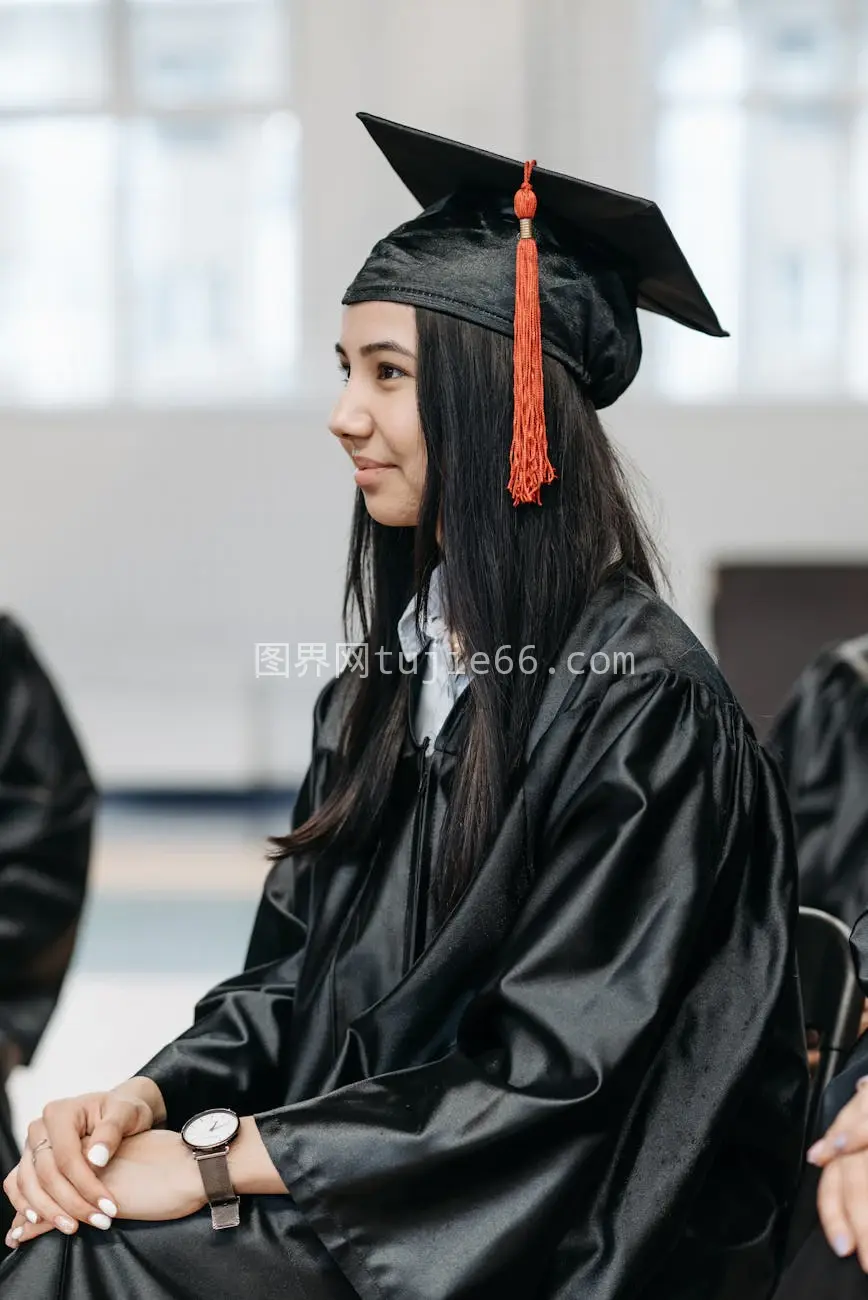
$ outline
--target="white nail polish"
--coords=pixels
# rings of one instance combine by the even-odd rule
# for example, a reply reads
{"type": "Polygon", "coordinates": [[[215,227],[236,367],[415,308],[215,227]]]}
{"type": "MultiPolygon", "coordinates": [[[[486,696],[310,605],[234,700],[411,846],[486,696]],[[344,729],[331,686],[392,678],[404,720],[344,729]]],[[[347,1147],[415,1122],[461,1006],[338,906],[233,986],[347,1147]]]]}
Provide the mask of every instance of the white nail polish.
{"type": "Polygon", "coordinates": [[[25,1212],[25,1216],[31,1224],[36,1225],[39,1221],[39,1216],[33,1209],[29,1208],[25,1212]]]}
{"type": "Polygon", "coordinates": [[[88,1151],[88,1159],[91,1164],[101,1168],[106,1166],[109,1160],[109,1152],[107,1147],[103,1144],[97,1144],[88,1151]]]}
{"type": "Polygon", "coordinates": [[[109,1217],[115,1217],[118,1212],[116,1205],[112,1201],[107,1198],[103,1198],[98,1201],[99,1208],[109,1217]]]}
{"type": "Polygon", "coordinates": [[[111,1220],[107,1215],[94,1213],[96,1214],[91,1215],[89,1221],[93,1226],[101,1230],[108,1230],[111,1226],[111,1220]]]}
{"type": "Polygon", "coordinates": [[[12,1228],[10,1235],[13,1240],[18,1241],[22,1236],[24,1231],[23,1226],[19,1226],[13,1229],[12,1228]]]}

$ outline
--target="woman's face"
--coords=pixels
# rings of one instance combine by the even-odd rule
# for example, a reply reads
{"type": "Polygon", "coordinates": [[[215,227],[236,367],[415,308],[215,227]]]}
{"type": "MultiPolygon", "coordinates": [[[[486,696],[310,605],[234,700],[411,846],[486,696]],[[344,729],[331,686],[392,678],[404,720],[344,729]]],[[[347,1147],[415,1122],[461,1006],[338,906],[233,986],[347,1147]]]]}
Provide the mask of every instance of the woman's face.
{"type": "Polygon", "coordinates": [[[385,302],[364,302],[344,309],[341,338],[336,348],[345,386],[328,425],[350,456],[355,450],[356,481],[363,492],[368,513],[378,522],[388,526],[416,526],[425,485],[427,458],[416,401],[416,325],[413,307],[385,302]]]}

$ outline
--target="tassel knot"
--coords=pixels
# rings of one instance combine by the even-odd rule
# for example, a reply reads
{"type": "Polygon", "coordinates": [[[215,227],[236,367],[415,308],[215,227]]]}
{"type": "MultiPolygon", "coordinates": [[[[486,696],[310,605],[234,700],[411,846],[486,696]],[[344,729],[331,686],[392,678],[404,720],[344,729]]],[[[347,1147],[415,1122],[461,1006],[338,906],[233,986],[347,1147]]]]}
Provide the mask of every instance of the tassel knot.
{"type": "Polygon", "coordinates": [[[524,179],[520,188],[515,196],[514,204],[516,216],[520,219],[531,219],[536,215],[537,207],[537,199],[530,181],[530,174],[532,169],[536,164],[534,160],[524,164],[524,179]]]}

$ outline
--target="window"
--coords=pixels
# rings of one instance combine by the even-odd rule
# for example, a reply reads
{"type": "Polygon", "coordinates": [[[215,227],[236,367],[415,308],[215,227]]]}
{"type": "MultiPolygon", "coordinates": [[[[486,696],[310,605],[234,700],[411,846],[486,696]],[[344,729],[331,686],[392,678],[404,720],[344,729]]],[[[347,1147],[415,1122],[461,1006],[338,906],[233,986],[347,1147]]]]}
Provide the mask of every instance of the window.
{"type": "Polygon", "coordinates": [[[655,332],[659,385],[668,396],[686,400],[744,395],[789,398],[832,395],[868,399],[868,81],[868,0],[658,0],[656,69],[658,199],[731,338],[723,343],[676,330],[655,332]]]}
{"type": "Polygon", "coordinates": [[[299,129],[290,104],[288,0],[0,0],[0,401],[2,405],[220,404],[279,402],[292,390],[296,354],[298,293],[297,200],[299,129]]]}

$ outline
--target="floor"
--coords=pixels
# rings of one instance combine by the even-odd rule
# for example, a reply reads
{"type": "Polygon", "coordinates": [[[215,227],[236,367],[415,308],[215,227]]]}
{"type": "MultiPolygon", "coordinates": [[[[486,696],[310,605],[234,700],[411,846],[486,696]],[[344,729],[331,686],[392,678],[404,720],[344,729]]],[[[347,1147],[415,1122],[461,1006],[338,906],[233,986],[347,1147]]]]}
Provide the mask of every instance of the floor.
{"type": "Polygon", "coordinates": [[[288,807],[194,809],[122,806],[104,808],[96,837],[89,898],[75,956],[59,1005],[31,1067],[14,1072],[8,1087],[19,1137],[48,1099],[111,1086],[129,1076],[190,1022],[194,1001],[220,979],[240,969],[267,864],[265,860],[267,834],[282,833],[288,823],[288,807]]]}

